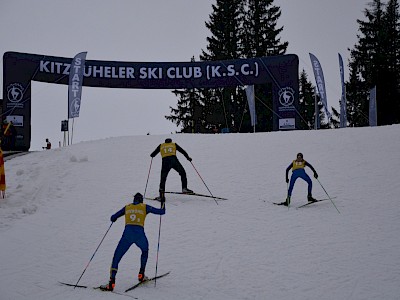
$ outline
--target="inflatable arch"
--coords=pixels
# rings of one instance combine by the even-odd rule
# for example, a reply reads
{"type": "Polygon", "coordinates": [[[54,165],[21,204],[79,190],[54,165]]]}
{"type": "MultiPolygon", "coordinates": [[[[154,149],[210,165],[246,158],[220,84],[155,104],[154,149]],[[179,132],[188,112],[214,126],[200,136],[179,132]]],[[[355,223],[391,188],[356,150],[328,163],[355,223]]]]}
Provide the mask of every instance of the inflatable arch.
{"type": "MultiPolygon", "coordinates": [[[[297,110],[299,93],[298,72],[298,57],[294,55],[277,56],[219,61],[179,62],[123,62],[86,60],[84,73],[83,86],[117,88],[164,89],[199,88],[210,88],[271,83],[272,88],[273,108],[273,130],[295,129],[298,121],[297,110]]],[[[17,131],[16,150],[29,151],[31,138],[31,81],[35,81],[68,85],[70,69],[72,58],[55,57],[43,55],[12,52],[6,52],[3,57],[3,112],[2,119],[6,118],[13,121],[17,131]]]]}

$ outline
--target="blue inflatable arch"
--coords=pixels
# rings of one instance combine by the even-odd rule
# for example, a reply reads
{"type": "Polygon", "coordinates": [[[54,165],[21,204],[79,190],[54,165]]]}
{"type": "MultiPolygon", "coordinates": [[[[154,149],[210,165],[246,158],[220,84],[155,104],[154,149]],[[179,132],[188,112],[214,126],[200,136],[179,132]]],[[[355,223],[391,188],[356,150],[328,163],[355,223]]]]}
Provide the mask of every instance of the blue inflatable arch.
{"type": "MultiPolygon", "coordinates": [[[[123,62],[86,60],[83,82],[83,86],[117,88],[164,89],[199,88],[210,88],[271,83],[274,115],[273,120],[273,130],[286,129],[295,129],[298,121],[296,114],[299,94],[298,71],[298,57],[294,55],[277,56],[220,61],[184,62],[123,62]]],[[[3,113],[2,118],[12,119],[17,131],[16,150],[29,151],[31,138],[31,81],[35,81],[68,85],[69,75],[72,58],[68,58],[13,52],[6,52],[3,57],[3,113]]]]}

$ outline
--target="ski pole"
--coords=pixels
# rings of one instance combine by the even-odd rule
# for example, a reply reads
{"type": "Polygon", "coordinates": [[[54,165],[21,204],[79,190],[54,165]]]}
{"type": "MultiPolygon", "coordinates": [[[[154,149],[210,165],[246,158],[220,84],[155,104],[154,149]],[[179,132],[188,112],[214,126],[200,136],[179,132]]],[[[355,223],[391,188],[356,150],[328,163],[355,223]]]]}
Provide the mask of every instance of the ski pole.
{"type": "Polygon", "coordinates": [[[216,204],[218,205],[218,203],[214,196],[213,195],[203,179],[197,170],[192,162],[190,160],[190,162],[198,175],[202,181],[203,183],[206,187],[211,196],[213,197],[216,204]]]}
{"type": "Polygon", "coordinates": [[[153,158],[152,156],[149,169],[148,174],[147,180],[146,182],[145,189],[143,197],[144,199],[146,194],[147,188],[147,187],[149,179],[151,169],[153,158]]]}
{"type": "Polygon", "coordinates": [[[109,227],[103,237],[101,241],[97,247],[91,258],[87,264],[84,270],[78,280],[74,287],[74,289],[76,288],[79,282],[84,274],[90,263],[94,257],[100,246],[105,238],[111,227],[113,223],[112,221],[109,227]]]}
{"type": "Polygon", "coordinates": [[[288,203],[287,202],[288,206],[288,210],[289,210],[290,204],[290,199],[288,202],[289,194],[289,182],[287,182],[287,196],[286,200],[288,203]]]}
{"type": "Polygon", "coordinates": [[[336,206],[334,202],[329,195],[321,183],[318,178],[316,178],[319,183],[325,192],[329,199],[332,203],[338,212],[339,214],[340,212],[336,206]]]}
{"type": "MultiPolygon", "coordinates": [[[[160,215],[159,229],[158,236],[157,252],[156,256],[156,260],[155,275],[154,279],[155,285],[156,286],[157,277],[158,267],[158,260],[160,244],[161,227],[161,225],[162,215],[160,215]]],[[[164,203],[161,203],[161,207],[162,209],[165,204],[165,201],[164,203]]]]}

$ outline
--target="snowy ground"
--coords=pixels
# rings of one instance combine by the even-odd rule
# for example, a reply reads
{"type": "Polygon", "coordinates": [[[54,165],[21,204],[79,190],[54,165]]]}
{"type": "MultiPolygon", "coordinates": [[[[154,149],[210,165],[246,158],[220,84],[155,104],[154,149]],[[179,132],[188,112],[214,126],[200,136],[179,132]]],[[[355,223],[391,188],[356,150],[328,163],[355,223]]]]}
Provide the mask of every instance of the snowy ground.
{"type": "MultiPolygon", "coordinates": [[[[219,135],[175,135],[171,136],[193,157],[193,164],[213,194],[230,199],[216,203],[211,199],[178,195],[167,196],[167,214],[162,217],[158,273],[172,271],[170,275],[152,284],[139,288],[127,294],[142,299],[230,299],[400,299],[400,202],[400,183],[398,177],[400,166],[400,125],[372,128],[352,128],[331,130],[219,135]],[[273,201],[283,201],[286,195],[285,169],[298,152],[304,152],[304,157],[318,170],[320,182],[333,199],[340,214],[330,200],[299,209],[295,208],[306,202],[306,183],[299,180],[295,185],[291,208],[272,205],[273,201]]],[[[88,289],[75,289],[60,285],[58,281],[76,283],[110,225],[109,216],[131,201],[133,193],[144,192],[151,161],[149,154],[168,136],[137,136],[112,138],[81,143],[60,149],[36,152],[6,161],[7,199],[0,201],[0,300],[37,299],[122,299],[127,297],[88,289]]],[[[108,281],[111,258],[124,226],[122,217],[113,225],[80,281],[84,285],[97,286],[108,281]]],[[[139,251],[134,245],[121,262],[117,279],[116,291],[122,292],[135,282],[139,266],[139,251]]],[[[146,231],[151,246],[146,275],[154,276],[160,216],[149,215],[146,220],[146,231]]],[[[200,193],[209,193],[193,167],[181,154],[177,155],[188,173],[189,187],[200,193]]],[[[146,196],[157,196],[161,159],[158,155],[152,163],[146,196]]],[[[178,174],[171,170],[167,183],[168,190],[180,190],[180,180],[178,174]]],[[[315,198],[327,198],[321,184],[313,178],[315,198]]],[[[146,201],[149,205],[160,206],[156,201],[146,201]]]]}

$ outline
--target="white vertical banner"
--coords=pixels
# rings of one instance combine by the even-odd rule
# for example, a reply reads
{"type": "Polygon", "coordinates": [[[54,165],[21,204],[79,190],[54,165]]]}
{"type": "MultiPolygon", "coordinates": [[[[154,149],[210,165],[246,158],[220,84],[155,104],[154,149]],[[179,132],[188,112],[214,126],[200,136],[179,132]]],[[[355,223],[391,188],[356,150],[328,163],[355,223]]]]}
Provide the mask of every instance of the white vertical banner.
{"type": "Polygon", "coordinates": [[[376,86],[370,90],[369,101],[369,125],[372,126],[377,126],[377,114],[376,95],[376,86]]]}
{"type": "Polygon", "coordinates": [[[344,128],[347,127],[347,117],[346,92],[344,78],[344,69],[342,56],[341,56],[339,52],[338,57],[339,55],[339,60],[340,74],[342,90],[340,106],[340,128],[344,128]]]}
{"type": "Polygon", "coordinates": [[[324,77],[321,65],[320,65],[319,61],[313,54],[309,53],[314,74],[315,78],[316,84],[320,98],[324,106],[326,115],[327,115],[328,121],[331,119],[331,114],[328,109],[327,100],[326,90],[325,85],[324,77]]]}
{"type": "Polygon", "coordinates": [[[255,132],[255,126],[257,123],[256,111],[255,106],[255,98],[254,85],[249,85],[251,86],[246,86],[246,88],[245,89],[248,102],[251,120],[251,124],[253,127],[255,132]]]}
{"type": "Polygon", "coordinates": [[[81,52],[76,55],[73,59],[71,63],[70,71],[69,76],[68,99],[68,118],[74,118],[79,117],[80,108],[81,104],[82,86],[83,76],[84,71],[87,52],[81,52]]]}

